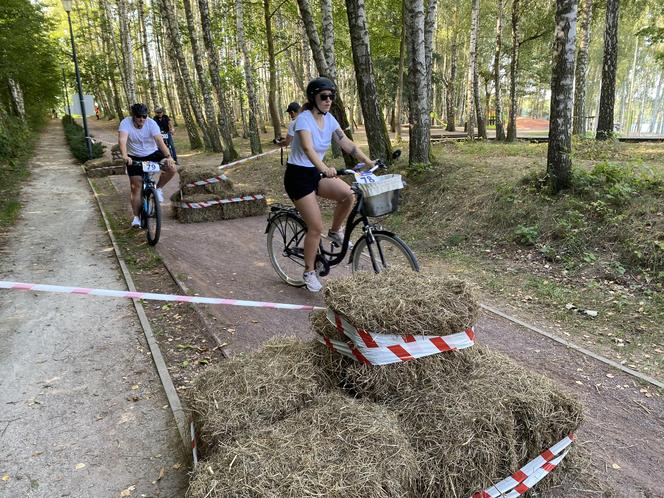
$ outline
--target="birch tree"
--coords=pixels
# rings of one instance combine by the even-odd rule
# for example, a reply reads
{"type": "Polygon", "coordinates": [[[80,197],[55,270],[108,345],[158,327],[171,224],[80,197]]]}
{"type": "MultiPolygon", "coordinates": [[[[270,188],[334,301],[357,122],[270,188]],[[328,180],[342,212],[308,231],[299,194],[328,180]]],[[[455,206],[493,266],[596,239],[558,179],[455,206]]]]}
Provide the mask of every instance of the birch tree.
{"type": "Polygon", "coordinates": [[[274,13],[271,11],[270,0],[263,0],[264,15],[266,31],[266,39],[268,54],[269,78],[268,83],[269,87],[268,94],[268,106],[273,129],[273,134],[275,140],[281,137],[281,124],[280,113],[277,104],[277,79],[276,60],[272,30],[272,17],[274,13]]]}
{"type": "Polygon", "coordinates": [[[601,140],[607,139],[613,136],[614,128],[615,83],[616,79],[618,48],[618,30],[619,0],[607,0],[606,9],[605,31],[604,40],[604,50],[599,111],[597,126],[596,139],[601,140]]]}
{"type": "Polygon", "coordinates": [[[127,0],[118,0],[118,12],[122,50],[123,59],[125,68],[125,75],[124,75],[128,100],[130,105],[136,103],[136,89],[134,63],[133,55],[132,42],[127,21],[128,21],[127,0]]]}
{"type": "Polygon", "coordinates": [[[146,64],[146,69],[153,109],[158,105],[159,101],[157,93],[156,80],[152,64],[152,58],[149,49],[147,32],[146,28],[144,7],[143,0],[138,0],[137,5],[139,16],[139,21],[142,28],[143,39],[143,43],[142,47],[146,64]]]}
{"type": "Polygon", "coordinates": [[[549,138],[547,158],[547,173],[548,183],[552,192],[557,193],[569,186],[571,181],[571,149],[572,145],[571,136],[573,101],[574,69],[576,50],[576,32],[577,0],[557,0],[555,39],[554,37],[551,92],[549,138]]]}
{"type": "Polygon", "coordinates": [[[516,119],[517,111],[517,97],[516,93],[517,87],[517,81],[519,57],[519,38],[520,0],[513,0],[512,4],[511,23],[511,33],[512,43],[510,69],[510,98],[509,115],[507,131],[507,142],[515,142],[517,135],[516,119]]]}
{"type": "Polygon", "coordinates": [[[189,34],[196,75],[197,75],[200,90],[202,95],[205,112],[205,118],[207,126],[206,131],[212,152],[223,152],[218,128],[216,125],[216,115],[209,82],[207,75],[203,66],[202,56],[199,45],[198,38],[191,5],[191,0],[183,0],[183,3],[189,34]]]}
{"type": "Polygon", "coordinates": [[[235,3],[237,41],[243,56],[243,62],[249,105],[249,122],[248,131],[252,154],[258,154],[262,152],[257,117],[259,113],[253,79],[251,62],[245,41],[244,32],[244,25],[242,0],[236,0],[235,3]]]}
{"type": "Polygon", "coordinates": [[[392,148],[383,115],[379,106],[371,56],[365,9],[363,0],[346,0],[346,4],[357,87],[362,110],[369,147],[371,157],[380,158],[391,162],[392,148]]]}
{"type": "Polygon", "coordinates": [[[220,66],[217,52],[212,35],[208,0],[198,0],[204,43],[206,48],[208,59],[208,63],[212,84],[215,90],[219,111],[219,125],[222,141],[223,139],[223,163],[228,163],[237,159],[239,155],[233,144],[232,128],[230,124],[231,120],[231,112],[224,93],[220,75],[220,66]]]}
{"type": "Polygon", "coordinates": [[[586,84],[588,69],[590,37],[591,33],[592,11],[593,4],[591,0],[580,0],[579,7],[579,45],[575,71],[575,88],[574,105],[573,134],[578,135],[585,135],[586,131],[586,113],[585,106],[586,84]]]}
{"type": "Polygon", "coordinates": [[[430,115],[427,106],[427,85],[426,80],[427,76],[424,33],[425,27],[425,18],[423,0],[406,0],[406,16],[408,31],[409,59],[410,107],[411,119],[409,154],[409,164],[430,164],[430,115]]]}
{"type": "Polygon", "coordinates": [[[501,141],[505,140],[505,134],[502,117],[502,105],[501,82],[500,68],[501,54],[502,36],[504,9],[503,0],[497,0],[496,40],[496,46],[495,51],[493,72],[495,95],[495,114],[496,140],[501,141]]]}
{"type": "Polygon", "coordinates": [[[475,123],[479,123],[480,113],[475,111],[479,105],[479,87],[477,83],[478,74],[477,73],[477,41],[479,22],[479,0],[472,0],[471,20],[469,50],[469,57],[466,100],[467,116],[467,135],[472,140],[475,136],[475,123]]]}

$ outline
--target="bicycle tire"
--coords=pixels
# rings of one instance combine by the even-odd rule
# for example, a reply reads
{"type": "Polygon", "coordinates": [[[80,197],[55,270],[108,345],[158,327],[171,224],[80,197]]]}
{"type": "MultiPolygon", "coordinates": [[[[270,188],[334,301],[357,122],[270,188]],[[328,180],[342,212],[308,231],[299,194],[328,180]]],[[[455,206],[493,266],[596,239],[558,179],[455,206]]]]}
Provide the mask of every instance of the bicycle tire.
{"type": "Polygon", "coordinates": [[[408,245],[395,235],[389,232],[383,231],[374,231],[373,235],[375,242],[369,245],[366,235],[362,236],[355,245],[352,256],[352,271],[373,271],[377,273],[387,268],[409,268],[415,271],[419,271],[419,264],[416,257],[408,245]]]}
{"type": "Polygon", "coordinates": [[[267,232],[267,250],[272,266],[281,279],[288,284],[297,287],[301,287],[305,285],[303,278],[304,267],[304,238],[306,234],[306,226],[302,220],[292,214],[284,213],[276,216],[271,220],[267,232]]]}
{"type": "Polygon", "coordinates": [[[158,243],[160,237],[161,225],[161,207],[157,196],[156,189],[151,187],[145,191],[145,201],[143,205],[147,241],[149,245],[154,246],[158,243]]]}

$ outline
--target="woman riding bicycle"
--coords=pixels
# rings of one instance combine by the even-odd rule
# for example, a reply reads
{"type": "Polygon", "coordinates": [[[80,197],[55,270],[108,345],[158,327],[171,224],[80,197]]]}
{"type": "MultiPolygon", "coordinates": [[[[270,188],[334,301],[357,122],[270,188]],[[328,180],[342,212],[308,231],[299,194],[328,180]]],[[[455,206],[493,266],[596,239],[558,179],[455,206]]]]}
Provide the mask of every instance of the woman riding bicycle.
{"type": "Polygon", "coordinates": [[[333,138],[345,152],[372,167],[374,163],[344,134],[337,121],[329,112],[336,94],[336,88],[332,80],[322,77],[311,80],[306,88],[307,100],[295,122],[295,135],[291,145],[291,152],[284,177],[284,185],[287,193],[307,225],[307,231],[304,241],[304,254],[305,268],[303,276],[307,289],[312,292],[319,292],[322,286],[316,275],[314,265],[322,230],[322,218],[316,195],[336,201],[331,229],[327,235],[336,243],[342,246],[344,234],[342,224],[352,209],[354,202],[354,194],[348,184],[337,178],[335,169],[326,165],[323,160],[333,138]]]}

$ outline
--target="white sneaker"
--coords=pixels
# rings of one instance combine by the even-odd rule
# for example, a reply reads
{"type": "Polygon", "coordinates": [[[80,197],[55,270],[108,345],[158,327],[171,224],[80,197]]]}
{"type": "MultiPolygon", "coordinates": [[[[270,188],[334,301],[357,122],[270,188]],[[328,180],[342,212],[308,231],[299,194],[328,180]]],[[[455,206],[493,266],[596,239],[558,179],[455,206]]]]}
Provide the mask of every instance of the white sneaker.
{"type": "Polygon", "coordinates": [[[315,270],[308,272],[303,272],[303,278],[307,288],[311,292],[318,292],[322,289],[322,285],[317,278],[315,270]]]}
{"type": "MultiPolygon", "coordinates": [[[[331,230],[328,231],[328,238],[331,239],[334,243],[340,247],[344,246],[343,245],[345,230],[344,231],[343,229],[336,232],[334,232],[331,230]]],[[[351,249],[353,247],[353,243],[349,241],[348,249],[351,249]]]]}
{"type": "Polygon", "coordinates": [[[141,228],[141,222],[139,217],[138,216],[134,216],[131,224],[132,228],[141,228]]]}
{"type": "Polygon", "coordinates": [[[164,197],[163,193],[162,188],[156,188],[156,196],[159,203],[163,203],[164,201],[164,197]]]}

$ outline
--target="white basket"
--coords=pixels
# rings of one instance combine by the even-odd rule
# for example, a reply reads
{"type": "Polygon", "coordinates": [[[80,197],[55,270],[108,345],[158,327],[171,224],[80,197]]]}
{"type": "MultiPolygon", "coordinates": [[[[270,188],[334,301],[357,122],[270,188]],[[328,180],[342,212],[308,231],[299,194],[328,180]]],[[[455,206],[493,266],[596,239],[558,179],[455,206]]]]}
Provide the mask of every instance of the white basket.
{"type": "Polygon", "coordinates": [[[374,217],[386,215],[397,210],[399,201],[399,194],[404,185],[400,174],[388,174],[376,177],[376,181],[372,183],[358,183],[357,185],[364,195],[363,204],[361,211],[365,216],[374,217]]]}

